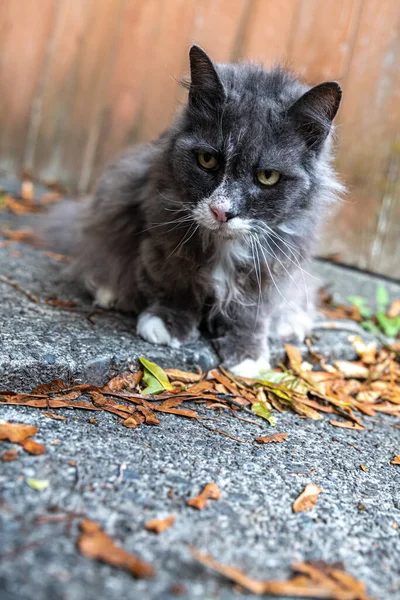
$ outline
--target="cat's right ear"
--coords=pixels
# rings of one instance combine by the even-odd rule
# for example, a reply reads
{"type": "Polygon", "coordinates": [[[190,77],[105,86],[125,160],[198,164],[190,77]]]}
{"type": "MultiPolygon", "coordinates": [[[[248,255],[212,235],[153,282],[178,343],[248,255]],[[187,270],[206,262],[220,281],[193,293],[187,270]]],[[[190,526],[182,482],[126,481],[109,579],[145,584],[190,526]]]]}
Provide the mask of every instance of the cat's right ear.
{"type": "Polygon", "coordinates": [[[215,108],[216,105],[224,100],[225,96],[224,88],[214,65],[212,61],[204,50],[197,45],[193,45],[190,49],[189,55],[190,59],[190,72],[191,80],[189,90],[189,106],[199,109],[204,108],[215,108]]]}

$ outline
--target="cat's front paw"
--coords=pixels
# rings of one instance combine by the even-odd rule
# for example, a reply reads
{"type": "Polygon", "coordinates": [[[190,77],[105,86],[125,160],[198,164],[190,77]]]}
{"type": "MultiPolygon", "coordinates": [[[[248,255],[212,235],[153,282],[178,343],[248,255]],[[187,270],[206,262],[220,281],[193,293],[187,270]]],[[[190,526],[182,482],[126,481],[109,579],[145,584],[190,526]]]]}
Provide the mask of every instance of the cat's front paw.
{"type": "Polygon", "coordinates": [[[159,316],[149,313],[143,312],[138,318],[136,331],[139,336],[150,343],[169,346],[175,348],[179,348],[181,344],[177,338],[174,338],[168,330],[164,322],[159,316]]]}
{"type": "Polygon", "coordinates": [[[260,371],[270,369],[270,365],[269,361],[266,357],[262,356],[256,360],[251,359],[247,358],[230,368],[230,371],[235,375],[251,378],[257,377],[260,373],[260,371]]]}
{"type": "Polygon", "coordinates": [[[284,313],[278,320],[276,327],[276,332],[277,336],[284,341],[295,341],[299,342],[303,341],[307,334],[311,333],[313,321],[313,319],[311,315],[304,311],[300,311],[293,313],[284,313]]]}
{"type": "Polygon", "coordinates": [[[197,328],[193,327],[192,329],[185,331],[181,330],[182,328],[178,328],[178,323],[175,328],[173,323],[166,323],[162,317],[150,312],[144,312],[139,315],[137,323],[137,334],[145,340],[154,344],[165,345],[174,348],[178,348],[182,345],[196,340],[199,335],[197,328]],[[179,330],[181,335],[174,335],[174,330],[178,331],[179,330]]]}

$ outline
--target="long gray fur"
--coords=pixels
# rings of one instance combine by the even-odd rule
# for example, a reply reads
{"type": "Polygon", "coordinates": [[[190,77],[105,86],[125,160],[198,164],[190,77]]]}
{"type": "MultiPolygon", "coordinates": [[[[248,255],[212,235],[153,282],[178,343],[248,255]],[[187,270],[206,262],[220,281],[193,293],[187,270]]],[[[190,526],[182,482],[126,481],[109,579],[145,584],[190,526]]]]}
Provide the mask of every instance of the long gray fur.
{"type": "Polygon", "coordinates": [[[222,361],[242,374],[250,375],[268,362],[268,336],[302,337],[311,324],[313,308],[312,292],[307,299],[306,263],[312,252],[328,208],[343,190],[332,168],[332,121],[339,107],[341,91],[337,83],[329,82],[310,89],[287,71],[277,68],[267,72],[262,67],[247,63],[215,65],[202,49],[194,45],[190,52],[191,77],[188,102],[171,126],[155,142],[128,149],[106,168],[91,199],[59,208],[49,219],[46,237],[51,242],[62,241],[61,251],[69,250],[76,258],[72,273],[100,304],[139,315],[137,332],[150,342],[176,346],[196,338],[200,324],[205,324],[211,332],[222,361]],[[255,178],[261,169],[280,173],[280,180],[271,187],[261,186],[255,178]],[[217,168],[208,170],[199,165],[199,152],[216,158],[217,168]],[[226,222],[217,222],[213,213],[219,209],[226,222]]]}

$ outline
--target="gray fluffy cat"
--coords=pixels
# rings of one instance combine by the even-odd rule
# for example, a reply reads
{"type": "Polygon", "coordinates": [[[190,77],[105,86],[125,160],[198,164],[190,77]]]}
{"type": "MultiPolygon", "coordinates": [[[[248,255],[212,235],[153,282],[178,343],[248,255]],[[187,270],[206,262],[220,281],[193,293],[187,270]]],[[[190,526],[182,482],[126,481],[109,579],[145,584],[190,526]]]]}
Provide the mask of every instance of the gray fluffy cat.
{"type": "Polygon", "coordinates": [[[47,234],[57,242],[69,237],[69,252],[75,254],[74,274],[93,295],[99,306],[137,313],[137,333],[148,342],[176,347],[196,339],[200,324],[208,325],[222,362],[235,373],[250,376],[268,366],[268,337],[303,337],[312,324],[312,299],[306,297],[304,267],[311,252],[327,207],[342,190],[330,165],[331,155],[332,122],[340,105],[341,89],[336,82],[323,83],[310,89],[284,70],[276,69],[269,71],[252,64],[215,64],[199,46],[190,49],[191,80],[188,103],[168,130],[152,143],[129,149],[105,170],[98,183],[94,197],[85,203],[60,206],[52,216],[47,234]]]}

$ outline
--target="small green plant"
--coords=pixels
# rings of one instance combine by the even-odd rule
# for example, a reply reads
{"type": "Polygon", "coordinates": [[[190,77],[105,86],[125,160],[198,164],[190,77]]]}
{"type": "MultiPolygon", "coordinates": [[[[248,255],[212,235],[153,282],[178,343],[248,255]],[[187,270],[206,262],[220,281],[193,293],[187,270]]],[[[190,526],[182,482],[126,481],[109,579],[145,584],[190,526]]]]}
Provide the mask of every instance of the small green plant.
{"type": "Polygon", "coordinates": [[[376,291],[376,301],[377,309],[376,313],[369,307],[366,299],[359,296],[349,296],[348,301],[357,308],[363,320],[360,324],[365,330],[375,334],[383,333],[387,336],[392,338],[397,337],[400,332],[400,315],[393,317],[387,315],[390,305],[390,297],[386,288],[382,285],[378,285],[376,291]]]}

